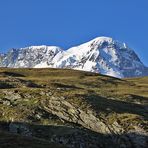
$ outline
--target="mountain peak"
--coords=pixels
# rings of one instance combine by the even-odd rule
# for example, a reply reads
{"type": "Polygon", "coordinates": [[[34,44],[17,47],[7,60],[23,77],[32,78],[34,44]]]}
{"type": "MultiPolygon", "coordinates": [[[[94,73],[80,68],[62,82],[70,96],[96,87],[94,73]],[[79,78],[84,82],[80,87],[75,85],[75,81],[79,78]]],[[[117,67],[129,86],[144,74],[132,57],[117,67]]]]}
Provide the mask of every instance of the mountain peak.
{"type": "Polygon", "coordinates": [[[9,52],[4,56],[0,58],[0,66],[3,67],[14,67],[21,68],[19,67],[40,68],[45,68],[49,67],[54,68],[67,68],[81,70],[94,72],[112,76],[121,78],[122,77],[135,77],[139,76],[148,75],[147,69],[140,60],[136,53],[132,50],[124,43],[122,43],[110,37],[106,37],[102,36],[103,37],[98,37],[88,42],[75,47],[73,47],[65,51],[63,51],[60,47],[54,46],[48,46],[44,45],[40,46],[32,46],[24,48],[16,49],[11,50],[11,52],[9,52]]]}
{"type": "Polygon", "coordinates": [[[102,37],[97,37],[91,41],[106,41],[110,42],[114,39],[113,38],[104,36],[100,36],[102,37]]]}

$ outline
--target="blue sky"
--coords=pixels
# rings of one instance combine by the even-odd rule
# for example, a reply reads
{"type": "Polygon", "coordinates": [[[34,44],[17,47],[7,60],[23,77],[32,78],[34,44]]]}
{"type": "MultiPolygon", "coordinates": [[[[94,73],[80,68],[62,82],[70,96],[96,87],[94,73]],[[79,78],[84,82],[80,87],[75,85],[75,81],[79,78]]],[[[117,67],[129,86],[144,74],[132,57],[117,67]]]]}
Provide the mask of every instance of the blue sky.
{"type": "Polygon", "coordinates": [[[0,0],[0,52],[5,52],[11,48],[16,48],[28,46],[33,45],[56,45],[66,49],[72,46],[77,45],[90,40],[96,37],[101,36],[108,36],[126,43],[137,52],[142,61],[148,66],[148,0],[0,0]]]}

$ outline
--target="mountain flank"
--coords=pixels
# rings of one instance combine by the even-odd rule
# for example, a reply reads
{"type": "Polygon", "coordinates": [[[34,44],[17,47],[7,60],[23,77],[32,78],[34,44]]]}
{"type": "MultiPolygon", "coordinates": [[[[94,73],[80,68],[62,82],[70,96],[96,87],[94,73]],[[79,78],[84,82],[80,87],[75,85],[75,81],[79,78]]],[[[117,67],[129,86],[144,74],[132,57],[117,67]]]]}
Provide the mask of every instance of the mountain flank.
{"type": "Polygon", "coordinates": [[[0,68],[0,134],[0,147],[11,147],[15,146],[15,148],[30,146],[39,148],[46,147],[49,143],[49,147],[90,148],[117,148],[146,148],[148,140],[148,85],[148,77],[132,78],[121,79],[90,72],[67,69],[43,68],[0,68]]]}
{"type": "Polygon", "coordinates": [[[19,68],[64,68],[80,70],[98,73],[111,76],[120,78],[129,77],[135,77],[148,76],[148,69],[142,62],[134,51],[125,44],[108,37],[98,37],[88,42],[75,47],[73,47],[67,50],[63,50],[62,48],[55,46],[32,46],[24,48],[16,49],[12,49],[6,54],[0,54],[0,67],[19,68]]]}

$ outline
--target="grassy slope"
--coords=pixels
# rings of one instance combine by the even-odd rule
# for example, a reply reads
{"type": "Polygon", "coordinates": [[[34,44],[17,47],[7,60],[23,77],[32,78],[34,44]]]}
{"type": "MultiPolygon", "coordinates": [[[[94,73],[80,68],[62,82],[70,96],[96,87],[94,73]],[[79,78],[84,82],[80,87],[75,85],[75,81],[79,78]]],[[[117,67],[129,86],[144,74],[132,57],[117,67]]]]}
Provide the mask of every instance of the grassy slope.
{"type": "Polygon", "coordinates": [[[143,110],[140,110],[140,106],[144,106],[148,105],[148,77],[139,78],[125,79],[119,79],[111,77],[96,74],[87,72],[71,70],[51,69],[0,69],[0,83],[6,83],[11,86],[12,86],[11,90],[16,90],[22,94],[29,93],[34,95],[34,98],[27,100],[20,100],[14,103],[24,103],[24,106],[27,105],[32,108],[38,104],[40,100],[40,95],[37,93],[43,91],[47,91],[53,92],[53,94],[57,96],[61,96],[61,95],[65,97],[76,104],[81,105],[79,104],[83,103],[84,108],[86,103],[88,104],[92,103],[94,108],[95,106],[105,113],[109,111],[110,112],[112,111],[118,113],[122,113],[122,106],[125,101],[125,107],[127,104],[127,108],[123,108],[123,113],[131,113],[145,116],[143,110]],[[2,80],[10,78],[9,82],[2,82],[2,80]],[[130,108],[134,105],[138,110],[136,112],[135,108],[130,108]],[[18,80],[17,79],[21,82],[14,82],[18,80]]]}
{"type": "Polygon", "coordinates": [[[6,132],[0,131],[0,147],[3,148],[18,148],[16,147],[21,148],[54,148],[52,147],[57,148],[64,148],[64,147],[54,143],[49,143],[48,141],[36,138],[32,138],[18,135],[17,134],[13,134],[6,132]]]}
{"type": "Polygon", "coordinates": [[[107,123],[110,124],[116,121],[121,124],[127,130],[133,128],[131,123],[135,124],[141,124],[147,131],[148,119],[147,111],[148,99],[148,77],[139,78],[123,79],[119,79],[93,73],[80,71],[71,70],[53,69],[9,69],[1,68],[0,71],[0,121],[23,121],[31,123],[46,125],[61,125],[66,124],[57,119],[51,120],[44,118],[39,120],[33,119],[35,113],[41,105],[42,100],[50,98],[42,92],[49,92],[53,95],[57,97],[64,97],[72,104],[76,107],[80,108],[86,111],[89,109],[94,111],[97,115],[106,120],[107,123]],[[5,104],[1,102],[6,99],[6,94],[9,95],[8,92],[12,92],[20,95],[22,97],[19,99],[10,99],[9,101],[11,105],[7,104],[7,99],[5,104]]]}

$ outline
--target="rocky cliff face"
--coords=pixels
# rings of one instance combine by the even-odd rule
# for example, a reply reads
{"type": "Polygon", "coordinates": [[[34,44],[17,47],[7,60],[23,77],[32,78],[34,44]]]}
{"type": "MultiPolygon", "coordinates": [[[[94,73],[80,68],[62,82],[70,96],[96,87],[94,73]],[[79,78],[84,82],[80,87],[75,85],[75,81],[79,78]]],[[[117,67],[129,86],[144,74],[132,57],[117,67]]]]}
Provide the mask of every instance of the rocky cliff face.
{"type": "Polygon", "coordinates": [[[0,67],[1,67],[5,66],[3,65],[3,61],[6,55],[5,54],[1,54],[0,52],[0,67]]]}
{"type": "Polygon", "coordinates": [[[61,48],[53,46],[33,46],[25,48],[17,49],[13,49],[8,52],[6,56],[0,56],[0,66],[3,67],[30,68],[48,68],[46,67],[55,68],[65,68],[81,70],[99,73],[112,76],[121,78],[124,77],[132,77],[143,76],[148,75],[148,70],[140,60],[136,53],[131,49],[124,43],[121,43],[112,39],[113,38],[103,37],[100,37],[78,46],[70,48],[70,49],[63,51],[61,48]]]}

